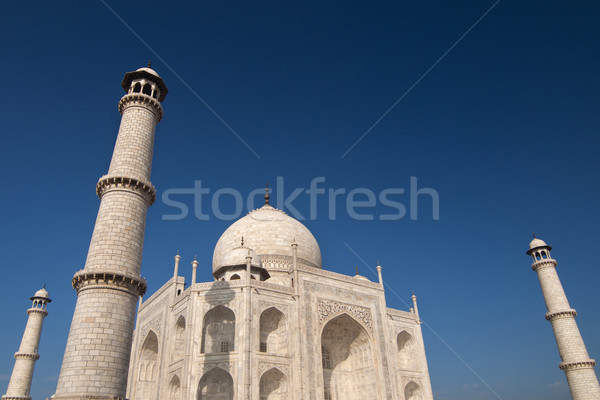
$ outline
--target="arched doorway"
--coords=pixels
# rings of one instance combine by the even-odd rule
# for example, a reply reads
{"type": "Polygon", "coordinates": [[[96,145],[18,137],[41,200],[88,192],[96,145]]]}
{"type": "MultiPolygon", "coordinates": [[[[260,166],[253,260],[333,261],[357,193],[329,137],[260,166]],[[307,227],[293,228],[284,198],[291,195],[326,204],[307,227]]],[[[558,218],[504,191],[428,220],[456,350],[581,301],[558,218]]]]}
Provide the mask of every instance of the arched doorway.
{"type": "Polygon", "coordinates": [[[286,400],[290,399],[287,378],[279,369],[273,368],[263,374],[260,380],[260,400],[286,400]]]}
{"type": "Polygon", "coordinates": [[[347,314],[342,314],[328,322],[323,329],[321,336],[322,357],[325,398],[333,400],[378,400],[377,379],[374,356],[370,338],[366,330],[355,320],[347,314]]]}
{"type": "Polygon", "coordinates": [[[235,345],[235,315],[232,310],[224,306],[220,305],[207,312],[204,318],[202,340],[201,352],[207,354],[229,352],[234,351],[235,345]]]}
{"type": "Polygon", "coordinates": [[[405,388],[404,393],[405,400],[422,400],[423,398],[423,392],[419,385],[413,381],[412,381],[407,384],[405,388]]]}
{"type": "Polygon", "coordinates": [[[230,374],[224,370],[218,367],[210,370],[203,375],[199,383],[197,396],[197,400],[233,400],[234,397],[233,380],[230,374]]]}
{"type": "Polygon", "coordinates": [[[288,351],[286,319],[283,313],[276,308],[272,307],[262,312],[260,319],[260,352],[281,355],[286,355],[288,351]]]}
{"type": "Polygon", "coordinates": [[[158,378],[158,336],[150,329],[143,343],[140,353],[138,367],[138,383],[136,386],[136,391],[135,398],[140,400],[151,398],[156,392],[156,385],[158,378]]]}
{"type": "Polygon", "coordinates": [[[402,331],[397,335],[398,359],[400,368],[404,370],[417,370],[419,365],[417,356],[415,340],[408,332],[402,331]]]}

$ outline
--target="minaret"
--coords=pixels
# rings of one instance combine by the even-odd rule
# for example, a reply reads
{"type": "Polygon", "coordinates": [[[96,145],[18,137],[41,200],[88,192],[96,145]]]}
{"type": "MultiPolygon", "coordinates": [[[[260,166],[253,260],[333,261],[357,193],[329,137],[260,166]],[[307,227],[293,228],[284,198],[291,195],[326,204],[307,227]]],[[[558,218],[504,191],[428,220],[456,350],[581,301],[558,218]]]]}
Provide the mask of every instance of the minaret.
{"type": "Polygon", "coordinates": [[[96,191],[101,201],[84,269],[75,274],[72,283],[77,292],[77,300],[58,382],[55,399],[125,399],[136,306],[138,299],[146,291],[146,282],[140,275],[147,209],[155,201],[156,191],[150,181],[155,128],[164,113],[161,104],[168,90],[163,81],[149,66],[125,74],[122,85],[126,93],[121,99],[118,106],[122,118],[108,174],[100,178],[96,186],[96,191]]]}
{"type": "Polygon", "coordinates": [[[573,400],[600,400],[600,387],[594,371],[595,361],[590,359],[575,320],[576,312],[570,306],[556,271],[557,262],[549,256],[551,248],[544,241],[534,237],[527,252],[533,259],[532,269],[537,272],[547,309],[546,318],[552,326],[562,362],[559,364],[559,368],[565,372],[573,400]]]}
{"type": "Polygon", "coordinates": [[[14,354],[15,359],[15,363],[6,394],[2,399],[5,400],[31,400],[30,391],[35,363],[39,358],[38,350],[42,327],[44,319],[48,314],[46,307],[51,301],[46,290],[45,287],[37,291],[31,299],[33,302],[32,306],[27,312],[29,316],[27,323],[18,352],[14,354]]]}

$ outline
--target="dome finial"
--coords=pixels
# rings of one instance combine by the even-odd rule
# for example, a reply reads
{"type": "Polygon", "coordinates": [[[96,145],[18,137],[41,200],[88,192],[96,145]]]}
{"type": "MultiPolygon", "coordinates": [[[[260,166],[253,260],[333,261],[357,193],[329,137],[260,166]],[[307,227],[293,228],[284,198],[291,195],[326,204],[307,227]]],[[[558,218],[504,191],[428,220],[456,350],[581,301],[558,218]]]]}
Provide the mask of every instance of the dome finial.
{"type": "Polygon", "coordinates": [[[535,240],[536,236],[535,233],[533,233],[533,237],[535,240]]]}
{"type": "Polygon", "coordinates": [[[358,275],[359,275],[358,272],[358,267],[356,264],[355,269],[355,274],[358,275]]]}
{"type": "Polygon", "coordinates": [[[266,192],[264,197],[265,201],[266,206],[267,205],[270,203],[269,186],[268,181],[266,184],[265,191],[266,192]]]}
{"type": "Polygon", "coordinates": [[[46,285],[46,284],[44,281],[43,288],[44,290],[46,285]]]}
{"type": "Polygon", "coordinates": [[[148,63],[147,67],[150,68],[151,68],[151,60],[149,60],[148,63]]]}

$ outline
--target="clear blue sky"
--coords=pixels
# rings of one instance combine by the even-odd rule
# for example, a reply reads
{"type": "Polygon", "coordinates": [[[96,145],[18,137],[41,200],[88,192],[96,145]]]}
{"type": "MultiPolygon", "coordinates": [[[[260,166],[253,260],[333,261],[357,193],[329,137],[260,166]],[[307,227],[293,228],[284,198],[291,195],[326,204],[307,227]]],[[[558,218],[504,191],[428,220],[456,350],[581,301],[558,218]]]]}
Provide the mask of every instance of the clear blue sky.
{"type": "MultiPolygon", "coordinates": [[[[7,2],[0,13],[0,70],[2,75],[0,165],[1,271],[0,389],[4,394],[27,315],[28,298],[45,282],[53,300],[44,329],[31,395],[38,400],[54,392],[76,297],[69,284],[74,272],[83,267],[99,202],[94,189],[97,179],[107,171],[120,119],[117,109],[123,74],[144,65],[150,59],[169,87],[164,118],[157,130],[152,181],[159,190],[191,187],[196,179],[213,191],[227,186],[246,194],[282,175],[287,193],[323,175],[326,188],[368,188],[377,194],[387,188],[408,188],[410,176],[417,176],[420,187],[433,187],[440,195],[440,220],[433,221],[427,197],[421,201],[418,220],[357,221],[340,212],[334,221],[327,219],[327,196],[319,196],[317,220],[304,222],[320,243],[325,268],[353,275],[355,265],[371,280],[377,279],[343,243],[347,244],[372,267],[380,259],[386,282],[408,303],[412,289],[418,294],[421,317],[503,400],[556,400],[569,398],[565,378],[557,366],[559,359],[538,282],[525,253],[533,231],[552,245],[560,274],[591,356],[600,359],[599,262],[594,255],[600,238],[599,181],[600,5],[596,2],[504,1],[489,13],[345,158],[339,157],[491,7],[494,1],[370,2],[260,2],[161,3],[108,1],[118,15],[261,156],[257,159],[158,58],[100,2],[7,2]]],[[[191,215],[182,221],[166,221],[161,218],[173,210],[159,200],[149,210],[143,268],[150,294],[172,275],[173,255],[180,250],[187,279],[194,253],[200,262],[199,280],[209,280],[213,246],[231,221],[200,221],[191,215]]],[[[436,400],[471,400],[498,399],[427,327],[423,332],[436,400]]],[[[407,309],[400,299],[387,291],[388,306],[407,309]]],[[[302,195],[293,205],[306,214],[309,199],[302,195]]],[[[378,205],[373,212],[377,215],[391,211],[378,205]]]]}

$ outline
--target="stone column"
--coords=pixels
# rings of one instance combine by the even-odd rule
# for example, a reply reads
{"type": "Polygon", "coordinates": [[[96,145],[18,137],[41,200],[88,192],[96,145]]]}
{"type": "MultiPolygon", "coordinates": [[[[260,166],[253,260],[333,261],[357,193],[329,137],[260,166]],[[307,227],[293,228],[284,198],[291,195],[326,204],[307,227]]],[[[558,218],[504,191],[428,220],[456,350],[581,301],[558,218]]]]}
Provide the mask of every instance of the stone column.
{"type": "Polygon", "coordinates": [[[15,363],[7,390],[6,395],[1,398],[4,400],[31,400],[30,391],[35,363],[39,358],[38,351],[43,322],[48,313],[45,306],[51,301],[44,287],[31,298],[33,305],[27,312],[29,316],[18,352],[14,354],[15,359],[15,363]]]}
{"type": "Polygon", "coordinates": [[[594,371],[595,361],[589,357],[588,353],[575,320],[576,311],[571,308],[556,271],[557,262],[550,256],[551,247],[541,240],[534,238],[527,253],[533,257],[532,269],[537,272],[545,302],[547,307],[546,319],[551,323],[562,362],[559,364],[559,368],[565,372],[573,400],[600,400],[600,386],[594,371]]]}
{"type": "Polygon", "coordinates": [[[125,399],[128,371],[137,299],[146,291],[146,282],[140,275],[147,209],[155,200],[155,189],[150,182],[155,127],[162,117],[163,112],[161,102],[167,94],[167,88],[157,73],[148,66],[126,74],[122,84],[127,94],[119,101],[119,110],[122,115],[121,123],[108,173],[99,180],[96,190],[101,201],[84,269],[76,273],[72,281],[73,286],[77,291],[77,301],[54,399],[125,399]]]}

